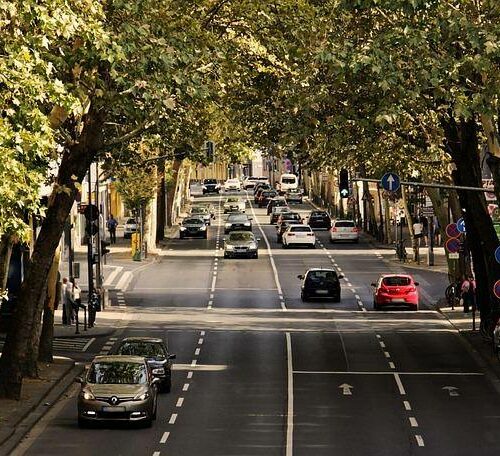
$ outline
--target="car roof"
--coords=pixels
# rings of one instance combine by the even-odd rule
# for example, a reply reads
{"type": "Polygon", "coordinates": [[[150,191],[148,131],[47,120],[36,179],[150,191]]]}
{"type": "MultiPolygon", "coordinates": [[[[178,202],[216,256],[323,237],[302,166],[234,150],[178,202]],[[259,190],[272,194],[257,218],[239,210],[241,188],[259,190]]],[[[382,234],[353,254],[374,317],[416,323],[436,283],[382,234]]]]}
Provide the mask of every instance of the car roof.
{"type": "Polygon", "coordinates": [[[340,222],[344,222],[355,223],[354,220],[350,219],[337,219],[339,220],[334,220],[334,223],[340,222]]]}
{"type": "Polygon", "coordinates": [[[336,269],[332,268],[322,267],[317,267],[313,268],[309,268],[306,272],[307,273],[317,271],[332,271],[337,273],[336,269]]]}
{"type": "Polygon", "coordinates": [[[133,337],[129,337],[125,338],[121,341],[121,343],[138,342],[144,342],[159,343],[163,343],[163,341],[161,338],[141,336],[137,336],[133,337]]]}
{"type": "Polygon", "coordinates": [[[146,363],[144,357],[128,355],[99,355],[94,358],[93,362],[124,362],[142,364],[146,363]]]}
{"type": "Polygon", "coordinates": [[[409,274],[403,274],[405,273],[400,274],[396,273],[392,273],[394,274],[383,274],[379,277],[381,278],[398,277],[402,277],[409,278],[413,280],[413,276],[409,274]]]}

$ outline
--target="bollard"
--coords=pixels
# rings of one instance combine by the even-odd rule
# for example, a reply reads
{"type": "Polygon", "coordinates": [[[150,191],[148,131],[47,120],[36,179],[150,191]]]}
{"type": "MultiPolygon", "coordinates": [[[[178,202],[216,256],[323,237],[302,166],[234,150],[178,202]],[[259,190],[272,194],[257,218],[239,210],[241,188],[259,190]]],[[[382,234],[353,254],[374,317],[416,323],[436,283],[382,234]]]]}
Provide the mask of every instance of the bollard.
{"type": "Polygon", "coordinates": [[[84,307],[84,331],[87,331],[87,307],[84,307]]]}

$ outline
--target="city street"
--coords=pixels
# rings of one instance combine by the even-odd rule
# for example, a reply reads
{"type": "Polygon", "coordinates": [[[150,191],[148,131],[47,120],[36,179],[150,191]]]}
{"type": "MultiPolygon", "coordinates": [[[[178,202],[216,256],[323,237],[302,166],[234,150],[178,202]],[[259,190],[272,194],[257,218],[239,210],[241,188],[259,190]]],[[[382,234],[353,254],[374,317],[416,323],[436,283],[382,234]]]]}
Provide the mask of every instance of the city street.
{"type": "MultiPolygon", "coordinates": [[[[328,231],[316,231],[317,248],[283,248],[276,240],[276,230],[263,210],[247,204],[246,213],[253,218],[253,232],[259,239],[259,259],[223,259],[224,216],[220,208],[225,196],[196,197],[194,202],[212,202],[216,208],[216,218],[208,229],[208,239],[172,239],[154,261],[127,272],[127,280],[115,273],[118,291],[110,291],[112,314],[97,322],[117,327],[111,336],[70,353],[79,362],[89,362],[94,355],[110,353],[121,339],[128,336],[153,336],[163,338],[176,356],[171,393],[160,395],[157,419],[151,428],[105,425],[99,428],[80,429],[77,424],[76,400],[80,386],[75,382],[25,438],[14,455],[175,455],[226,456],[317,455],[498,455],[498,428],[500,421],[500,385],[482,365],[449,321],[432,307],[432,302],[441,296],[447,283],[444,274],[422,270],[411,270],[389,261],[394,255],[391,250],[380,249],[363,237],[358,244],[330,243],[328,231]],[[421,286],[420,311],[374,311],[371,283],[390,271],[411,273],[421,286]],[[300,281],[297,277],[310,267],[333,267],[343,274],[341,302],[301,302],[300,281]]],[[[292,206],[305,217],[313,207],[307,203],[292,206]]]]}

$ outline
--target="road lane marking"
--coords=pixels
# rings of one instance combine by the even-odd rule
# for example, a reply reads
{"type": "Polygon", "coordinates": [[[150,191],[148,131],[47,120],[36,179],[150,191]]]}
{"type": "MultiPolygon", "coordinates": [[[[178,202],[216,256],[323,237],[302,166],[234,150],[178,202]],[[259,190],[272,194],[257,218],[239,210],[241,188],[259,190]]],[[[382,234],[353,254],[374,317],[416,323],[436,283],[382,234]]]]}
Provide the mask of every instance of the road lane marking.
{"type": "Polygon", "coordinates": [[[110,337],[109,340],[112,341],[116,341],[119,339],[116,337],[110,337]]]}
{"type": "Polygon", "coordinates": [[[85,345],[82,349],[83,352],[85,352],[89,347],[96,339],[97,338],[91,338],[85,345]]]}
{"type": "Polygon", "coordinates": [[[155,451],[154,453],[153,451],[153,456],[160,456],[161,453],[159,451],[155,451]]]}
{"type": "Polygon", "coordinates": [[[176,407],[180,408],[181,407],[182,407],[184,400],[184,399],[185,398],[181,397],[179,398],[178,399],[178,400],[176,404],[176,407]]]}
{"type": "Polygon", "coordinates": [[[201,331],[200,334],[201,336],[205,336],[206,332],[205,334],[205,331],[201,331]]]}
{"type": "Polygon", "coordinates": [[[379,343],[382,348],[386,348],[385,343],[383,341],[379,341],[379,343]]]}
{"type": "Polygon", "coordinates": [[[200,348],[197,348],[195,351],[195,356],[199,356],[200,352],[200,348]]]}
{"type": "Polygon", "coordinates": [[[395,364],[393,362],[389,362],[389,366],[391,369],[395,369],[395,364]]]}
{"type": "Polygon", "coordinates": [[[183,386],[183,390],[182,388],[183,391],[188,391],[190,385],[187,383],[186,382],[183,386]]]}
{"type": "Polygon", "coordinates": [[[204,339],[203,338],[199,338],[198,343],[198,345],[202,345],[204,341],[204,339]]]}
{"type": "Polygon", "coordinates": [[[168,424],[175,424],[176,420],[178,415],[176,413],[172,413],[172,414],[169,420],[168,424]]]}
{"type": "Polygon", "coordinates": [[[169,437],[170,433],[170,432],[166,431],[168,432],[164,432],[161,438],[160,442],[161,444],[165,444],[167,441],[169,437]]]}
{"type": "Polygon", "coordinates": [[[133,277],[133,276],[132,272],[128,271],[126,271],[122,276],[119,281],[115,287],[116,289],[125,290],[126,290],[130,283],[133,277]]]}
{"type": "Polygon", "coordinates": [[[472,372],[420,372],[400,371],[395,373],[391,371],[307,371],[295,370],[293,374],[308,374],[335,375],[339,374],[354,375],[400,375],[433,376],[484,376],[484,373],[472,372]]]}
{"type": "Polygon", "coordinates": [[[379,340],[381,337],[379,334],[376,334],[376,336],[379,340]]]}
{"type": "Polygon", "coordinates": [[[214,294],[210,294],[210,299],[214,299],[214,294]]]}
{"type": "Polygon", "coordinates": [[[418,423],[415,417],[409,417],[409,420],[411,427],[418,427],[418,423]]]}
{"type": "Polygon", "coordinates": [[[113,282],[117,276],[123,269],[123,267],[121,266],[117,266],[114,268],[116,268],[106,279],[103,284],[104,287],[109,287],[113,282]]]}
{"type": "Polygon", "coordinates": [[[194,358],[191,363],[191,367],[192,367],[196,366],[197,362],[196,358],[195,360],[194,358]]]}
{"type": "Polygon", "coordinates": [[[187,375],[187,378],[190,379],[193,377],[193,372],[191,371],[189,371],[187,375]]]}
{"type": "Polygon", "coordinates": [[[405,410],[410,411],[412,410],[411,406],[409,402],[410,401],[403,401],[403,402],[405,409],[405,410]]]}
{"type": "Polygon", "coordinates": [[[286,452],[286,456],[293,456],[293,429],[294,397],[293,374],[293,366],[292,353],[291,336],[288,331],[286,334],[287,360],[288,371],[287,404],[287,429],[286,452]]]}
{"type": "Polygon", "coordinates": [[[402,383],[400,377],[398,373],[395,373],[393,374],[399,390],[401,396],[402,395],[406,395],[406,392],[402,383]]]}
{"type": "Polygon", "coordinates": [[[424,447],[425,445],[424,446],[424,441],[421,435],[415,435],[416,440],[419,447],[424,447]]]}

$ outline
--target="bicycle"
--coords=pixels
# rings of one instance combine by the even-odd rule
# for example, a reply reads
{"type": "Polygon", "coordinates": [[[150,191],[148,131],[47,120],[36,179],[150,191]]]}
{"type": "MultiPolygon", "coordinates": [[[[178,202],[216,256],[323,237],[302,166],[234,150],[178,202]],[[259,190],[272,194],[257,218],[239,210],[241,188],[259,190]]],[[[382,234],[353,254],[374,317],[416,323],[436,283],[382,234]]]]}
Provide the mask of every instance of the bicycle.
{"type": "Polygon", "coordinates": [[[455,305],[459,303],[460,299],[461,292],[460,287],[460,283],[458,282],[453,282],[448,285],[448,286],[445,291],[445,297],[449,306],[454,310],[455,309],[455,305]]]}

